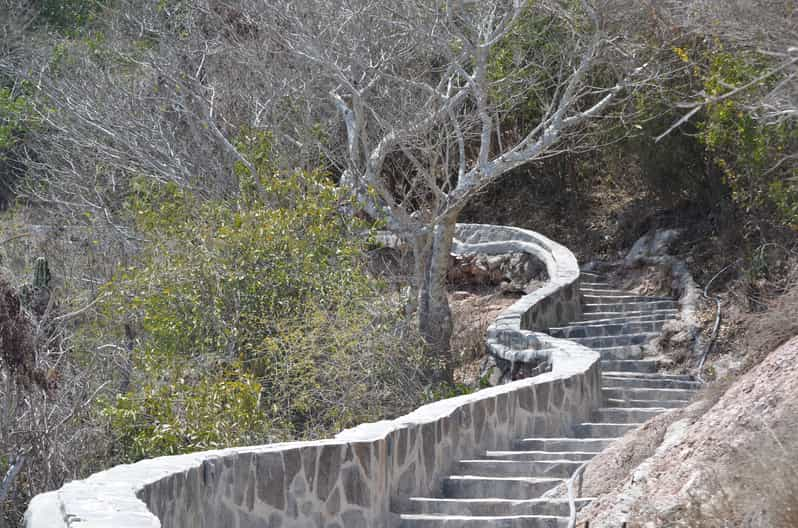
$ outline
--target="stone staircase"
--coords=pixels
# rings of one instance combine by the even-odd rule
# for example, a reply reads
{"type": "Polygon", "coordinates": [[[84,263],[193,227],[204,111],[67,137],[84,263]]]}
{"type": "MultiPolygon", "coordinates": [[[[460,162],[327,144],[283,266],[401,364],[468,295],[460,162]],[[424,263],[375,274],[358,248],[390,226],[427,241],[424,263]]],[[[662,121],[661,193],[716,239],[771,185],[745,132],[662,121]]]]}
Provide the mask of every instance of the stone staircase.
{"type": "MultiPolygon", "coordinates": [[[[544,493],[564,482],[582,465],[628,431],[638,427],[647,420],[669,409],[686,405],[700,385],[689,375],[668,375],[658,373],[656,360],[643,358],[644,344],[659,334],[664,324],[678,315],[678,302],[668,298],[641,296],[614,289],[602,276],[583,272],[581,284],[583,314],[581,320],[550,329],[551,336],[569,339],[594,349],[601,354],[603,407],[594,411],[591,421],[575,425],[569,436],[525,438],[515,440],[513,449],[508,451],[488,451],[478,458],[460,461],[455,473],[443,480],[439,497],[412,497],[401,502],[401,528],[472,528],[480,527],[515,528],[563,528],[568,526],[570,507],[567,499],[541,498],[544,493]]],[[[577,509],[590,502],[591,498],[579,498],[576,502],[577,509]]]]}

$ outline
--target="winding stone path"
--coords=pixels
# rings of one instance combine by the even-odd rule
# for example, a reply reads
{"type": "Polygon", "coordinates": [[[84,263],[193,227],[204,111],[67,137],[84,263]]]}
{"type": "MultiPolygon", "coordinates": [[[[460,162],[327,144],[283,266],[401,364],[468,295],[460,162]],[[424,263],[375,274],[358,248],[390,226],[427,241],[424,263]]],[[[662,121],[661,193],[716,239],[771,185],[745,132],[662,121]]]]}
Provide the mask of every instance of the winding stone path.
{"type": "MultiPolygon", "coordinates": [[[[583,316],[565,326],[549,328],[549,335],[571,340],[598,351],[601,356],[603,406],[594,412],[590,421],[575,425],[568,437],[518,438],[512,451],[488,451],[478,458],[460,461],[455,473],[444,479],[439,494],[433,497],[413,497],[401,503],[400,528],[475,528],[479,527],[534,528],[567,527],[570,508],[567,500],[540,498],[545,492],[566,481],[580,465],[600,452],[616,439],[658,414],[687,404],[700,384],[692,376],[659,374],[655,360],[647,359],[643,356],[644,345],[659,334],[664,324],[678,315],[678,302],[669,298],[641,296],[615,289],[601,276],[583,271],[581,281],[583,316]]],[[[591,498],[580,498],[576,504],[581,507],[590,502],[591,498]]]]}

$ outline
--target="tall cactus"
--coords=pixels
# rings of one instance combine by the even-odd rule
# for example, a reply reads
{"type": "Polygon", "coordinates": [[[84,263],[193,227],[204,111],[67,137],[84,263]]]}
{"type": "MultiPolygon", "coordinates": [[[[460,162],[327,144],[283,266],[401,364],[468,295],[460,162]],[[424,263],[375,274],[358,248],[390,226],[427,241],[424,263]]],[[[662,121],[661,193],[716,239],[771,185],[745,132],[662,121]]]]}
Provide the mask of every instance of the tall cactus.
{"type": "Polygon", "coordinates": [[[45,289],[49,287],[51,275],[46,257],[38,257],[35,263],[32,286],[38,289],[45,289]]]}

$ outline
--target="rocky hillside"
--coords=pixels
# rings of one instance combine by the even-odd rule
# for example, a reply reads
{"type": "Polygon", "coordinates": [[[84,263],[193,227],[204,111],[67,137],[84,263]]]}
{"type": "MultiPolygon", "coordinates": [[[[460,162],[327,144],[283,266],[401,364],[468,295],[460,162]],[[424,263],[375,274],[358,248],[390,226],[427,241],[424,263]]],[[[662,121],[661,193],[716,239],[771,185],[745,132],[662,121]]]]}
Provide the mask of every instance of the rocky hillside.
{"type": "Polygon", "coordinates": [[[798,525],[798,478],[796,474],[798,447],[795,430],[798,419],[798,338],[793,338],[766,357],[762,363],[724,390],[716,388],[705,391],[703,398],[689,407],[660,416],[594,460],[586,469],[583,494],[598,497],[580,516],[594,527],[616,527],[626,520],[632,526],[734,526],[785,527],[798,525]]]}

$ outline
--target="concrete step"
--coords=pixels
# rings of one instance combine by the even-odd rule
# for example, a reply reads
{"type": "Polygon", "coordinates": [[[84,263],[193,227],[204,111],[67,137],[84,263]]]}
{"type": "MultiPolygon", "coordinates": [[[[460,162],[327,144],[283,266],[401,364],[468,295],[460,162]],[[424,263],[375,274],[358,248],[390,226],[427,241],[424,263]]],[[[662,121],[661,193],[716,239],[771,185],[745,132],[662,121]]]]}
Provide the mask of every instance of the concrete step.
{"type": "Polygon", "coordinates": [[[616,304],[639,303],[644,303],[660,301],[674,301],[674,299],[668,297],[646,296],[624,292],[618,293],[602,293],[600,294],[582,293],[582,302],[585,304],[616,304]]]}
{"type": "Polygon", "coordinates": [[[579,324],[593,322],[615,322],[619,320],[624,320],[645,317],[670,317],[674,318],[678,316],[678,310],[674,309],[660,309],[658,310],[649,310],[629,311],[620,313],[618,312],[597,312],[583,313],[579,321],[574,321],[573,324],[579,324]]]}
{"type": "Polygon", "coordinates": [[[644,333],[635,333],[604,337],[596,337],[570,338],[570,340],[591,348],[608,348],[632,345],[641,345],[646,343],[655,337],[659,336],[659,333],[653,332],[646,332],[644,333]]]}
{"type": "Polygon", "coordinates": [[[458,516],[415,514],[401,515],[399,528],[484,528],[488,527],[493,528],[567,528],[569,519],[566,515],[561,517],[551,516],[527,515],[509,516],[458,516]]]}
{"type": "Polygon", "coordinates": [[[577,425],[573,427],[575,436],[581,438],[603,438],[622,437],[625,433],[642,425],[642,423],[608,423],[604,422],[600,423],[586,422],[577,425]]]}
{"type": "Polygon", "coordinates": [[[549,329],[549,334],[555,337],[559,337],[568,339],[590,337],[615,336],[624,334],[645,333],[657,333],[661,330],[665,323],[664,319],[663,321],[652,321],[630,322],[622,324],[598,324],[576,325],[569,325],[562,327],[553,327],[549,329]]]}
{"type": "Polygon", "coordinates": [[[690,402],[687,400],[635,400],[615,399],[611,398],[605,400],[604,404],[606,407],[621,408],[664,408],[669,409],[685,407],[690,402]]]}
{"type": "Polygon", "coordinates": [[[556,452],[568,451],[591,452],[600,452],[613,442],[616,438],[584,438],[562,437],[554,438],[540,437],[519,439],[514,442],[516,448],[520,450],[526,450],[556,452]]]}
{"type": "Polygon", "coordinates": [[[616,296],[617,295],[634,295],[625,290],[618,289],[609,284],[599,284],[597,286],[593,285],[586,285],[584,284],[580,285],[580,294],[585,295],[597,296],[606,295],[616,296]]]}
{"type": "Polygon", "coordinates": [[[621,346],[594,348],[600,353],[601,360],[642,360],[643,356],[643,345],[628,345],[626,346],[621,346]]]}
{"type": "Polygon", "coordinates": [[[465,475],[453,475],[443,479],[443,495],[447,498],[491,498],[518,499],[526,499],[538,497],[547,491],[564,482],[564,478],[505,477],[488,477],[465,475]]]}
{"type": "Polygon", "coordinates": [[[618,313],[641,312],[649,312],[653,310],[674,310],[678,308],[678,302],[671,300],[656,300],[654,301],[626,302],[608,303],[583,303],[582,310],[584,314],[595,313],[618,313]]]}
{"type": "Polygon", "coordinates": [[[665,388],[640,388],[618,387],[606,385],[602,389],[602,393],[605,399],[634,400],[691,400],[697,390],[691,389],[665,388]]]}
{"type": "Polygon", "coordinates": [[[630,388],[651,388],[674,389],[697,389],[701,387],[701,382],[660,378],[647,378],[627,377],[611,376],[604,373],[602,375],[603,384],[606,386],[630,388]]]}
{"type": "MultiPolygon", "coordinates": [[[[608,282],[595,282],[583,280],[580,283],[580,290],[586,290],[584,289],[593,290],[602,290],[600,291],[609,290],[615,290],[618,288],[616,286],[608,282]]],[[[618,291],[624,291],[623,289],[618,291]]]]}
{"type": "Polygon", "coordinates": [[[591,459],[601,451],[554,451],[532,450],[526,451],[514,450],[512,451],[487,451],[484,458],[492,458],[510,460],[533,460],[537,461],[552,460],[573,460],[586,461],[591,459]]]}
{"type": "Polygon", "coordinates": [[[473,460],[460,460],[457,465],[457,473],[463,475],[491,477],[546,477],[569,478],[578,467],[582,465],[584,461],[567,459],[539,461],[491,459],[475,459],[473,460]]]}
{"type": "Polygon", "coordinates": [[[584,271],[580,271],[580,282],[585,281],[591,281],[597,283],[606,283],[608,282],[606,277],[600,274],[594,272],[584,271]]]}
{"type": "Polygon", "coordinates": [[[601,363],[602,372],[607,374],[628,373],[656,373],[658,368],[656,360],[602,360],[601,363]]]}
{"type": "Polygon", "coordinates": [[[664,379],[680,381],[684,381],[697,382],[694,376],[689,374],[654,373],[638,372],[628,372],[618,371],[602,370],[604,377],[613,377],[639,379],[664,379]]]}
{"type": "Polygon", "coordinates": [[[649,408],[615,407],[610,407],[606,408],[602,408],[592,413],[592,419],[598,422],[625,423],[642,423],[666,411],[666,409],[653,407],[649,408]]]}
{"type": "MultiPolygon", "coordinates": [[[[568,516],[570,512],[569,504],[567,499],[538,499],[516,500],[489,498],[483,499],[459,499],[412,497],[406,501],[403,513],[408,514],[424,514],[470,516],[507,516],[530,515],[559,516],[568,516]]],[[[592,499],[588,498],[581,498],[575,500],[577,510],[589,504],[592,499]]]]}
{"type": "Polygon", "coordinates": [[[671,310],[649,313],[644,312],[639,315],[634,315],[628,316],[625,314],[618,314],[614,317],[611,316],[603,319],[587,319],[579,321],[575,321],[569,322],[567,326],[574,326],[583,325],[588,326],[609,324],[611,325],[646,322],[666,322],[675,318],[678,312],[671,310]]]}

